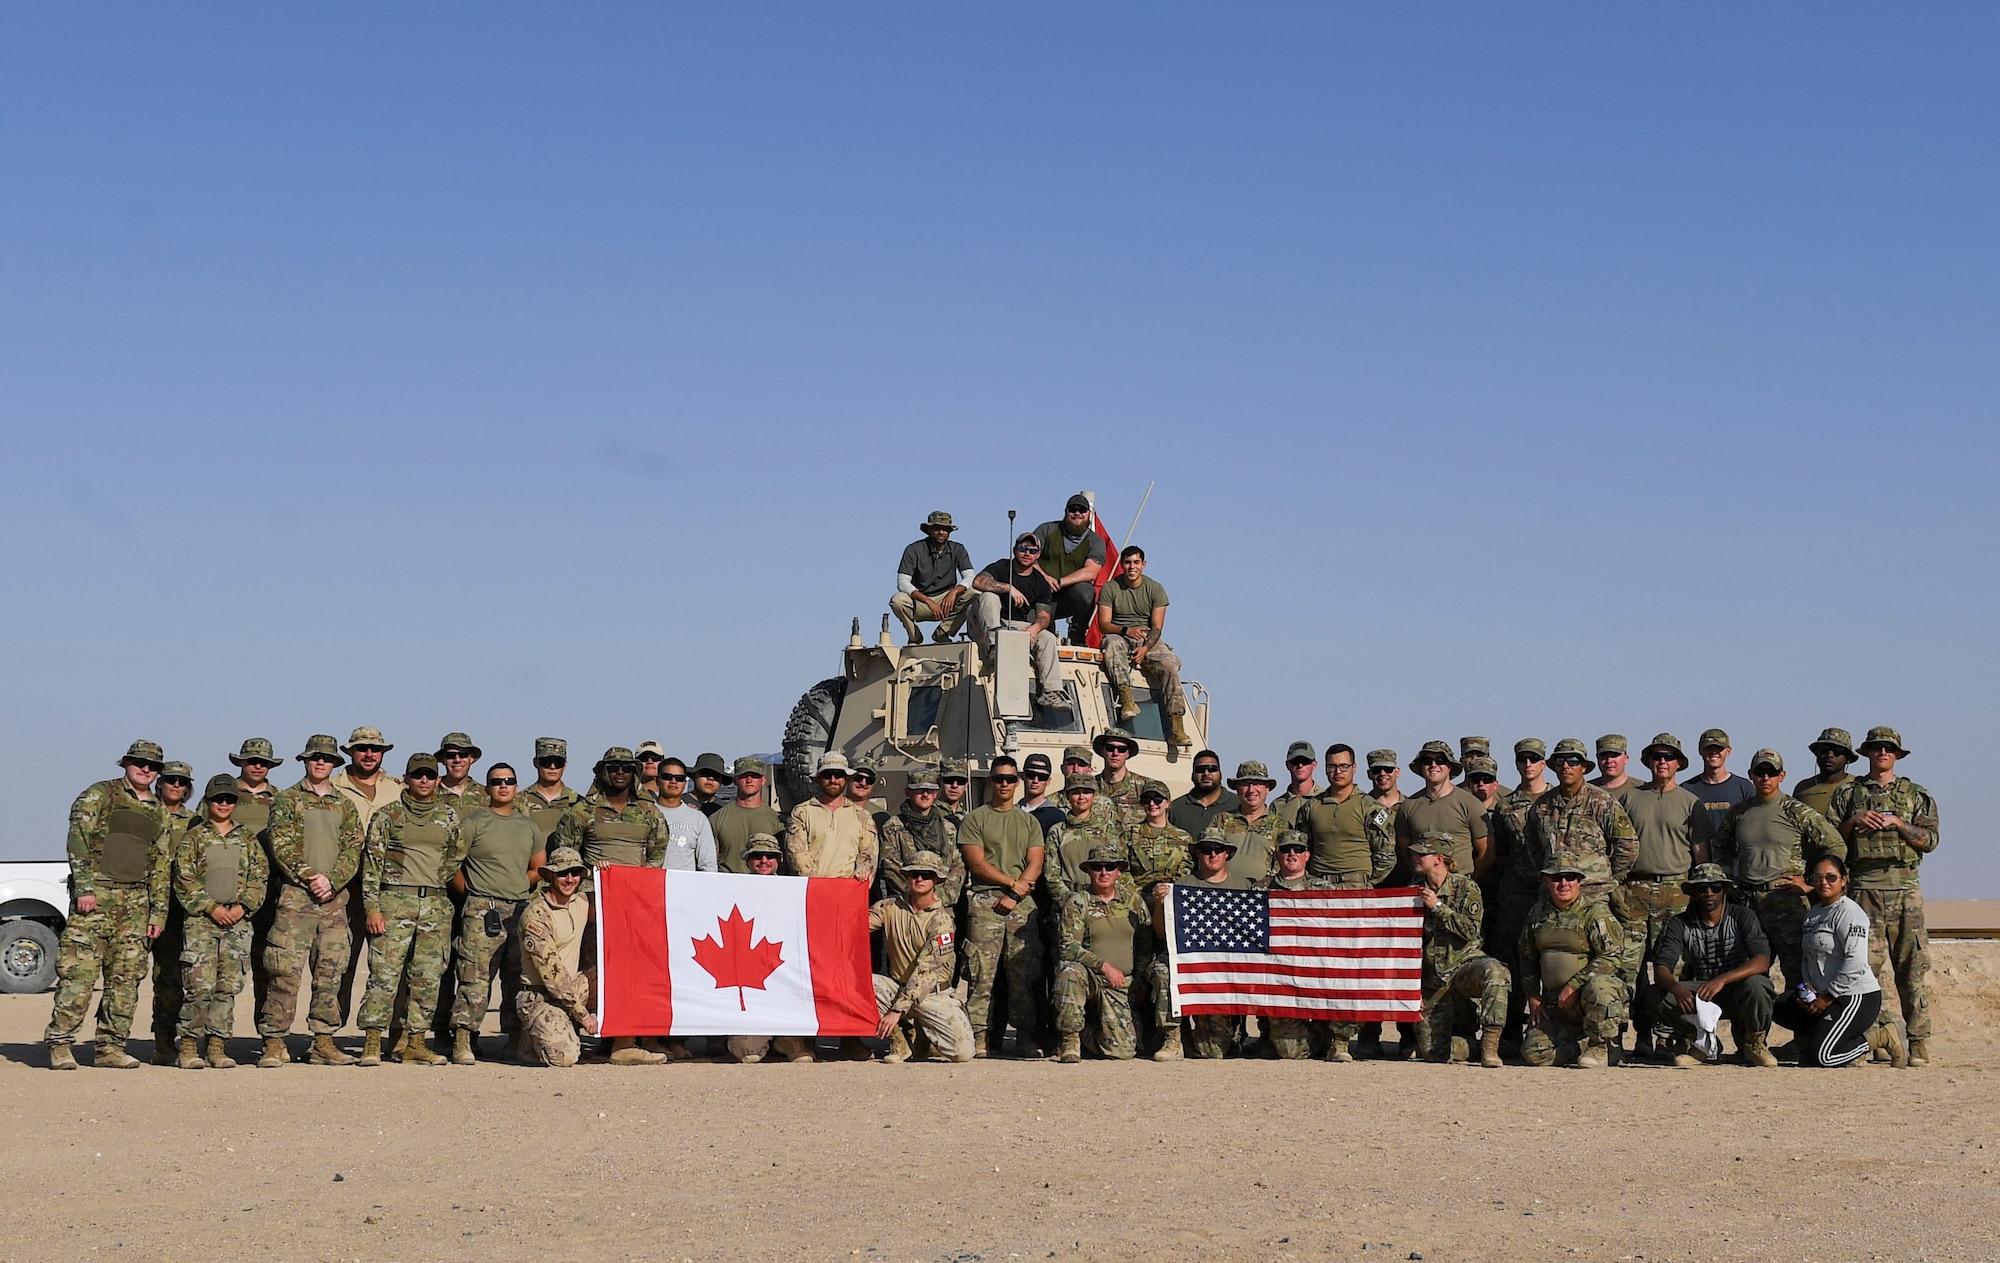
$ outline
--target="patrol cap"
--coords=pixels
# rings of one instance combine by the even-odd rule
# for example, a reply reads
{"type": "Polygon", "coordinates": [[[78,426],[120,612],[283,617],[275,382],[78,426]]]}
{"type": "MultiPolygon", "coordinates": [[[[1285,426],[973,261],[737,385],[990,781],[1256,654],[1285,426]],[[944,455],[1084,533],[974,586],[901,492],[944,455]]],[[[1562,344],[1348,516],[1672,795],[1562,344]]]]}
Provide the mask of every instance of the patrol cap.
{"type": "Polygon", "coordinates": [[[1858,749],[1864,756],[1872,747],[1882,746],[1893,750],[1899,758],[1908,756],[1910,752],[1903,747],[1900,735],[1895,729],[1885,726],[1878,726],[1870,729],[1858,749]]]}
{"type": "Polygon", "coordinates": [[[906,775],[905,782],[906,791],[916,791],[921,790],[936,791],[940,789],[937,765],[926,762],[919,764],[906,775]]]}
{"type": "Polygon", "coordinates": [[[968,761],[959,757],[942,760],[939,771],[940,782],[947,779],[970,780],[970,773],[968,761]]]}
{"type": "Polygon", "coordinates": [[[1072,762],[1080,762],[1088,766],[1094,764],[1094,757],[1092,752],[1088,747],[1077,745],[1072,745],[1064,748],[1062,759],[1064,764],[1072,762]]]}
{"type": "Polygon", "coordinates": [[[1835,726],[1824,729],[1817,740],[1809,744],[1809,750],[1816,754],[1825,749],[1835,750],[1845,755],[1847,763],[1853,763],[1858,757],[1851,732],[1835,726]]]}
{"type": "Polygon", "coordinates": [[[1154,801],[1163,803],[1169,801],[1169,795],[1163,786],[1155,785],[1148,785],[1141,789],[1137,797],[1140,802],[1154,801]]]}
{"type": "Polygon", "coordinates": [[[1121,869],[1129,867],[1126,855],[1122,847],[1115,843],[1101,842],[1091,848],[1081,866],[1086,870],[1111,866],[1121,869]]]}
{"type": "Polygon", "coordinates": [[[1462,736],[1459,741],[1459,748],[1461,761],[1467,756],[1476,753],[1483,754],[1490,757],[1491,753],[1490,739],[1484,736],[1462,736]]]}
{"type": "Polygon", "coordinates": [[[649,757],[665,760],[666,756],[663,747],[658,741],[652,740],[642,741],[635,749],[635,759],[643,759],[649,757]]]}
{"type": "Polygon", "coordinates": [[[273,743],[267,738],[254,737],[243,740],[238,752],[227,757],[233,765],[240,767],[251,761],[261,762],[274,767],[279,765],[282,761],[275,755],[273,743]]]}
{"type": "Polygon", "coordinates": [[[1542,876],[1554,876],[1573,875],[1581,879],[1585,874],[1583,869],[1563,853],[1552,854],[1541,870],[1542,876]]]}
{"type": "Polygon", "coordinates": [[[1713,863],[1704,863],[1693,867],[1680,885],[1684,893],[1699,885],[1709,885],[1734,886],[1733,881],[1720,865],[1713,863]]]}
{"type": "Polygon", "coordinates": [[[1075,493],[1065,502],[1065,512],[1080,510],[1091,510],[1091,503],[1086,493],[1075,493]]]}
{"type": "Polygon", "coordinates": [[[442,758],[442,753],[452,750],[461,750],[476,760],[482,757],[482,751],[474,744],[465,732],[452,732],[446,734],[439,742],[436,748],[442,758]]]}
{"type": "Polygon", "coordinates": [[[295,757],[296,761],[304,762],[309,758],[315,757],[331,759],[337,766],[346,762],[332,734],[316,734],[308,738],[303,751],[295,757]]]}
{"type": "MultiPolygon", "coordinates": [[[[1425,743],[1409,765],[1411,771],[1421,774],[1421,766],[1428,759],[1434,758],[1442,760],[1447,766],[1451,774],[1455,776],[1462,770],[1462,765],[1456,757],[1450,744],[1441,740],[1433,740],[1425,743]]],[[[1373,765],[1371,755],[1371,770],[1373,765]]]]}
{"type": "Polygon", "coordinates": [[[1463,768],[1466,776],[1481,775],[1490,777],[1498,781],[1498,765],[1490,754],[1474,751],[1463,756],[1463,768]]]}
{"type": "Polygon", "coordinates": [[[534,757],[538,760],[549,758],[567,759],[567,743],[564,739],[552,737],[537,737],[534,743],[534,757]]]}
{"type": "Polygon", "coordinates": [[[600,771],[608,764],[636,765],[636,758],[633,751],[629,748],[623,747],[610,747],[605,750],[603,755],[595,766],[600,771]]]}
{"type": "Polygon", "coordinates": [[[942,527],[948,532],[954,532],[958,529],[955,525],[951,513],[942,510],[938,510],[930,513],[920,527],[921,532],[934,527],[942,527]]]}
{"type": "Polygon", "coordinates": [[[420,770],[427,770],[434,775],[439,772],[439,766],[437,759],[430,753],[417,752],[410,755],[406,762],[406,777],[420,770]]]}
{"type": "Polygon", "coordinates": [[[1399,762],[1396,750],[1384,748],[1369,751],[1367,755],[1367,771],[1372,772],[1379,769],[1399,767],[1399,762]]]}
{"type": "Polygon", "coordinates": [[[1784,761],[1780,752],[1770,748],[1756,750],[1748,764],[1753,772],[1762,766],[1782,775],[1785,769],[1784,761]]]}
{"type": "Polygon", "coordinates": [[[1656,750],[1664,750],[1675,758],[1680,769],[1684,770],[1690,766],[1690,760],[1677,737],[1673,734],[1663,732],[1656,735],[1642,750],[1642,761],[1650,763],[1656,750]]]}
{"type": "Polygon", "coordinates": [[[554,847],[548,854],[543,871],[551,879],[560,874],[572,872],[588,872],[587,867],[580,854],[575,848],[565,845],[554,847]]]}
{"type": "Polygon", "coordinates": [[[757,776],[768,776],[768,767],[764,760],[756,756],[741,756],[735,760],[732,769],[732,779],[748,775],[757,776]]]}
{"type": "Polygon", "coordinates": [[[1551,755],[1551,759],[1572,756],[1581,761],[1586,771],[1594,770],[1596,764],[1590,759],[1585,745],[1579,738],[1566,738],[1558,741],[1551,755]]]}
{"type": "Polygon", "coordinates": [[[1121,728],[1112,728],[1093,739],[1092,750],[1099,754],[1103,754],[1105,745],[1114,740],[1121,741],[1136,751],[1138,747],[1138,741],[1130,732],[1121,728]]]}
{"type": "Polygon", "coordinates": [[[162,764],[160,775],[161,779],[176,778],[184,779],[192,783],[193,777],[193,771],[190,765],[182,761],[167,761],[162,764]]]}
{"type": "Polygon", "coordinates": [[[1079,773],[1067,777],[1063,789],[1064,793],[1082,791],[1097,792],[1099,786],[1097,778],[1092,773],[1079,773]]]}
{"type": "Polygon", "coordinates": [[[1718,728],[1711,728],[1703,732],[1698,739],[1697,747],[1698,751],[1714,748],[1718,749],[1731,748],[1732,744],[1726,731],[1718,728]]]}
{"type": "Polygon", "coordinates": [[[1285,762],[1287,766],[1296,761],[1316,762],[1318,756],[1315,747],[1311,742],[1303,740],[1295,740],[1288,746],[1285,757],[1285,762]]]}
{"type": "Polygon", "coordinates": [[[901,865],[901,872],[907,876],[918,873],[927,874],[937,879],[942,879],[948,871],[945,860],[935,852],[927,850],[919,850],[911,860],[901,865]]]}
{"type": "Polygon", "coordinates": [[[1281,852],[1291,850],[1310,850],[1310,842],[1306,834],[1297,830],[1284,830],[1278,837],[1275,849],[1281,852]]]}
{"type": "Polygon", "coordinates": [[[698,756],[690,772],[696,775],[711,775],[718,779],[729,780],[731,777],[724,759],[718,752],[704,752],[698,756]]]}
{"type": "Polygon", "coordinates": [[[1542,740],[1530,737],[1520,739],[1514,744],[1513,751],[1517,761],[1526,756],[1536,761],[1545,761],[1548,753],[1546,745],[1542,740]]]}
{"type": "Polygon", "coordinates": [[[223,773],[211,777],[204,788],[203,801],[213,801],[225,797],[235,802],[240,796],[240,791],[234,777],[229,774],[223,773]]]}
{"type": "Polygon", "coordinates": [[[829,750],[820,757],[815,769],[815,775],[834,772],[844,775],[850,774],[852,770],[844,754],[837,750],[829,750]]]}
{"type": "Polygon", "coordinates": [[[379,729],[371,726],[361,726],[352,730],[350,737],[344,749],[350,754],[355,747],[374,747],[385,753],[394,749],[393,744],[388,743],[379,729]]]}
{"type": "Polygon", "coordinates": [[[1054,774],[1051,761],[1048,754],[1038,752],[1027,755],[1021,764],[1021,769],[1024,774],[1033,773],[1039,773],[1046,776],[1054,774]]]}
{"type": "Polygon", "coordinates": [[[1600,760],[1607,755],[1627,754],[1629,749],[1626,737],[1621,734],[1606,734],[1598,738],[1595,745],[1597,755],[1600,760]]]}
{"type": "MultiPolygon", "coordinates": [[[[1268,788],[1275,788],[1277,781],[1272,777],[1265,763],[1253,760],[1239,763],[1235,776],[1228,781],[1229,788],[1234,789],[1246,784],[1262,784],[1268,788]]],[[[1295,751],[1301,743],[1293,743],[1295,751]]]]}
{"type": "Polygon", "coordinates": [[[1449,832],[1430,830],[1423,832],[1410,842],[1407,848],[1407,853],[1412,856],[1431,855],[1452,856],[1455,852],[1455,840],[1449,832]]]}
{"type": "Polygon", "coordinates": [[[858,776],[864,774],[879,779],[877,767],[877,760],[866,756],[860,756],[850,761],[850,775],[858,776]]]}
{"type": "Polygon", "coordinates": [[[129,762],[138,762],[156,764],[164,764],[164,749],[157,743],[141,739],[133,741],[120,761],[121,766],[129,762]]]}
{"type": "MultiPolygon", "coordinates": [[[[781,859],[784,851],[777,838],[769,833],[758,832],[751,834],[743,853],[746,859],[755,855],[770,855],[781,859]]],[[[921,853],[919,859],[923,858],[921,853]]]]}

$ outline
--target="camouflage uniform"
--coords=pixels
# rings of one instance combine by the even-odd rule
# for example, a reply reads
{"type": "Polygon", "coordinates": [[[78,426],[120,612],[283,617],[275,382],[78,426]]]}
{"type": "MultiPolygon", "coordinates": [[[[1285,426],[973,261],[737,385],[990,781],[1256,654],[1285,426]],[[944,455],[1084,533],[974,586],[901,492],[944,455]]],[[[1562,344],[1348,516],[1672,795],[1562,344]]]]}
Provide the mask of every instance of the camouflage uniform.
{"type": "Polygon", "coordinates": [[[1864,776],[1841,786],[1832,799],[1832,818],[1840,823],[1870,809],[1892,814],[1924,834],[1918,843],[1911,845],[1894,829],[1868,833],[1856,828],[1846,846],[1851,876],[1849,895],[1868,915],[1870,930],[1870,962],[1885,992],[1881,1022],[1892,1022],[1900,1009],[1908,1040],[1927,1040],[1932,1034],[1927,979],[1929,967],[1928,938],[1918,872],[1923,857],[1935,851],[1939,841],[1939,814],[1932,795],[1920,784],[1900,776],[1885,787],[1864,776]]]}
{"type": "Polygon", "coordinates": [[[1229,874],[1260,884],[1269,879],[1276,870],[1276,848],[1279,835],[1294,827],[1274,810],[1268,810],[1253,823],[1239,812],[1221,813],[1211,823],[1211,828],[1219,824],[1223,831],[1238,847],[1230,859],[1229,874]]]}
{"type": "MultiPolygon", "coordinates": [[[[586,865],[593,867],[613,865],[663,867],[669,843],[669,834],[665,819],[656,804],[638,791],[636,783],[626,807],[614,811],[606,801],[606,790],[599,782],[563,815],[548,839],[549,848],[568,846],[578,851],[586,865]]],[[[585,890],[594,889],[587,878],[585,890]]]]}
{"type": "MultiPolygon", "coordinates": [[[[1750,907],[1763,929],[1788,988],[1802,980],[1801,962],[1803,925],[1809,901],[1805,892],[1781,886],[1777,880],[1748,881],[1742,873],[1738,852],[1738,823],[1761,804],[1754,797],[1729,809],[1710,840],[1711,859],[1732,877],[1735,887],[1732,898],[1750,907]]],[[[1781,794],[1775,804],[1788,829],[1798,834],[1781,876],[1804,876],[1818,856],[1828,851],[1844,856],[1846,844],[1835,828],[1822,816],[1793,797],[1781,794]]]]}
{"type": "Polygon", "coordinates": [[[1127,774],[1122,780],[1114,783],[1099,775],[1097,781],[1099,788],[1097,803],[1106,804],[1111,808],[1120,824],[1129,829],[1144,823],[1145,811],[1138,798],[1148,788],[1157,789],[1171,801],[1172,796],[1163,782],[1133,772],[1128,769],[1127,774]]]}
{"type": "Polygon", "coordinates": [[[918,814],[907,801],[897,811],[886,816],[879,829],[879,873],[883,883],[895,895],[908,895],[908,884],[902,873],[902,865],[913,861],[918,853],[928,851],[941,857],[947,870],[936,886],[940,903],[947,908],[955,908],[965,887],[966,875],[963,860],[957,845],[957,828],[935,804],[928,814],[918,814]]]}
{"type": "Polygon", "coordinates": [[[227,1038],[232,1034],[235,1002],[243,987],[251,949],[253,917],[266,898],[269,866],[263,845],[246,826],[234,826],[225,836],[204,818],[190,825],[179,841],[174,862],[174,892],[186,919],[180,960],[184,1001],[175,1031],[178,1039],[227,1038]],[[241,905],[245,915],[228,927],[218,926],[209,914],[225,904],[241,905]]]}
{"type": "MultiPolygon", "coordinates": [[[[1088,1009],[1095,1004],[1097,1019],[1094,1031],[1096,1050],[1107,1059],[1125,1060],[1137,1056],[1138,1036],[1134,1021],[1132,995],[1135,976],[1154,956],[1155,939],[1149,902],[1122,883],[1109,900],[1101,899],[1088,889],[1073,894],[1061,907],[1062,964],[1058,965],[1056,983],[1057,1030],[1068,1036],[1085,1031],[1088,1009]],[[1123,918],[1131,934],[1132,964],[1122,985],[1112,985],[1101,970],[1106,960],[1096,950],[1104,944],[1103,928],[1123,918]]],[[[1122,848],[1100,847],[1095,859],[1122,848]]]]}
{"type": "MultiPolygon", "coordinates": [[[[1625,951],[1623,928],[1603,899],[1581,895],[1568,909],[1559,909],[1544,898],[1529,914],[1518,944],[1519,971],[1515,975],[1524,1000],[1542,998],[1541,1021],[1523,1034],[1522,1057],[1528,1065],[1547,1066],[1573,1055],[1567,1047],[1582,1038],[1593,1037],[1607,1046],[1616,1039],[1626,1014],[1626,996],[1618,973],[1625,951]],[[1568,984],[1577,988],[1568,1008],[1556,1007],[1556,995],[1568,984]]],[[[1575,862],[1582,872],[1582,857],[1575,862]]]]}
{"type": "Polygon", "coordinates": [[[356,1023],[365,1031],[387,1031],[399,984],[407,984],[409,997],[408,1030],[414,1034],[429,1031],[450,945],[453,909],[445,883],[463,860],[463,842],[457,808],[437,799],[422,803],[407,794],[377,811],[369,826],[362,862],[362,890],[365,913],[384,916],[387,927],[369,941],[369,979],[356,1023]]]}
{"type": "MultiPolygon", "coordinates": [[[[1155,699],[1164,702],[1165,712],[1171,718],[1185,714],[1186,703],[1180,680],[1181,662],[1156,631],[1148,634],[1146,654],[1138,668],[1146,679],[1155,699]]],[[[1103,664],[1107,679],[1115,691],[1121,693],[1130,688],[1135,644],[1122,633],[1104,635],[1101,644],[1103,664]]]]}
{"type": "MultiPolygon", "coordinates": [[[[1126,829],[1114,820],[1105,820],[1093,812],[1079,821],[1071,814],[1050,830],[1047,838],[1042,878],[1050,897],[1050,907],[1064,909],[1071,897],[1088,889],[1088,877],[1082,866],[1093,850],[1112,845],[1130,860],[1130,848],[1126,829]]],[[[1184,832],[1172,828],[1172,832],[1185,840],[1184,832]]]]}
{"type": "Polygon", "coordinates": [[[485,1016],[496,975],[501,982],[500,1027],[512,1042],[517,1036],[515,998],[519,974],[519,919],[534,891],[526,868],[540,844],[540,831],[522,808],[517,794],[511,815],[503,817],[489,809],[462,823],[466,861],[462,870],[466,886],[458,916],[458,930],[452,942],[452,1003],[449,1022],[454,1031],[470,1031],[475,1040],[485,1016]],[[497,934],[489,925],[489,913],[497,919],[497,934]]]}
{"type": "Polygon", "coordinates": [[[1504,963],[1482,952],[1483,900],[1476,881],[1468,874],[1452,872],[1438,891],[1438,905],[1425,915],[1423,979],[1423,1016],[1418,1023],[1417,1046],[1433,1061],[1449,1060],[1453,1035],[1463,1029],[1471,1036],[1506,1023],[1512,975],[1504,963]]]}
{"type": "MultiPolygon", "coordinates": [[[[1559,854],[1584,874],[1581,901],[1601,900],[1616,910],[1617,890],[1628,876],[1637,857],[1638,838],[1629,817],[1611,793],[1586,782],[1573,796],[1558,786],[1539,796],[1529,814],[1529,850],[1537,874],[1552,856],[1559,854]]],[[[1645,944],[1644,934],[1621,934],[1619,978],[1636,978],[1645,944]]],[[[1521,962],[1520,973],[1527,973],[1527,962],[1521,962]]]]}
{"type": "MultiPolygon", "coordinates": [[[[881,1016],[893,1011],[903,1015],[898,1028],[909,1027],[924,1035],[939,1054],[952,1061],[967,1061],[973,1057],[974,1038],[967,1011],[955,991],[956,952],[953,908],[940,900],[927,910],[914,907],[906,894],[876,902],[870,910],[870,927],[884,932],[887,974],[875,974],[872,982],[881,1016]]],[[[927,850],[907,861],[936,871],[945,861],[941,855],[927,850]]]]}
{"type": "MultiPolygon", "coordinates": [[[[90,785],[72,804],[67,842],[73,904],[59,945],[57,992],[44,1040],[53,1047],[73,1044],[101,974],[104,988],[97,1014],[98,1047],[123,1050],[148,964],[148,927],[164,921],[171,865],[167,809],[154,797],[138,798],[123,777],[90,785]],[[74,900],[94,895],[96,910],[87,913],[77,910],[74,900]]],[[[127,757],[160,761],[159,747],[137,742],[127,757]]]]}
{"type": "MultiPolygon", "coordinates": [[[[1045,936],[1039,907],[1031,890],[1004,913],[996,906],[1003,897],[1013,897],[1009,887],[982,885],[970,889],[961,949],[963,970],[968,984],[968,1017],[977,1040],[988,1040],[994,986],[1004,974],[1006,981],[1007,1017],[1023,1041],[1037,1039],[1038,1017],[1048,989],[1045,936]]],[[[981,845],[987,861],[1013,882],[1026,873],[1028,852],[1040,848],[1046,858],[1046,843],[1035,818],[1016,807],[1004,812],[982,807],[967,815],[972,827],[959,827],[960,846],[981,845]],[[1021,857],[1002,856],[984,841],[986,829],[1009,830],[1023,821],[1034,830],[1033,842],[1023,845],[1021,857]]],[[[1003,1032],[993,1028],[991,1051],[998,1051],[1003,1032]]],[[[1001,840],[1015,836],[1002,831],[1001,840]]]]}
{"type": "MultiPolygon", "coordinates": [[[[155,1064],[168,1064],[163,1050],[171,1049],[176,1041],[186,996],[182,980],[181,958],[186,941],[187,916],[173,895],[170,883],[160,934],[150,942],[152,990],[151,1011],[151,1029],[155,1045],[155,1064]]],[[[168,815],[167,840],[171,883],[171,864],[188,830],[200,817],[184,804],[164,806],[168,815]]],[[[169,763],[162,776],[173,774],[177,770],[183,775],[190,774],[186,764],[169,763]]]]}
{"type": "Polygon", "coordinates": [[[272,864],[281,882],[264,953],[264,969],[268,980],[265,1002],[258,1010],[257,1033],[268,1040],[290,1032],[296,1010],[302,973],[310,968],[312,995],[307,1024],[314,1035],[334,1035],[346,1021],[339,992],[353,949],[348,910],[351,884],[359,873],[363,838],[360,814],[349,796],[340,792],[316,795],[301,783],[279,792],[274,799],[268,837],[272,864]],[[313,876],[324,876],[332,885],[332,897],[325,904],[315,901],[308,886],[313,876]]]}
{"type": "MultiPolygon", "coordinates": [[[[588,936],[589,907],[580,893],[560,908],[551,900],[547,885],[527,902],[521,918],[521,985],[515,1001],[520,1037],[520,1058],[524,1063],[558,1067],[574,1066],[581,1052],[580,1029],[591,1019],[592,983],[579,969],[580,951],[588,936]]],[[[583,862],[574,850],[564,848],[549,853],[549,873],[579,868],[583,862]]]]}

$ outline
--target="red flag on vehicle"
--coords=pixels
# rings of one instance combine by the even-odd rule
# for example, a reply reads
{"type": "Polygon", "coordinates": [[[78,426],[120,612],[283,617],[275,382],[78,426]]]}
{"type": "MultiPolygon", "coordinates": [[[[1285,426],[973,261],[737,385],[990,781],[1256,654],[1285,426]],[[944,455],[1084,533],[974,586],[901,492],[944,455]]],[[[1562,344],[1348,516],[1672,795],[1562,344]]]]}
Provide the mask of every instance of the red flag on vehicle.
{"type": "MultiPolygon", "coordinates": [[[[1116,572],[1118,561],[1117,551],[1093,504],[1092,525],[1094,531],[1104,543],[1107,562],[1100,569],[1094,583],[1093,601],[1100,597],[1105,584],[1116,572]]],[[[1101,648],[1102,636],[1094,611],[1086,633],[1085,644],[1091,648],[1101,648]]]]}

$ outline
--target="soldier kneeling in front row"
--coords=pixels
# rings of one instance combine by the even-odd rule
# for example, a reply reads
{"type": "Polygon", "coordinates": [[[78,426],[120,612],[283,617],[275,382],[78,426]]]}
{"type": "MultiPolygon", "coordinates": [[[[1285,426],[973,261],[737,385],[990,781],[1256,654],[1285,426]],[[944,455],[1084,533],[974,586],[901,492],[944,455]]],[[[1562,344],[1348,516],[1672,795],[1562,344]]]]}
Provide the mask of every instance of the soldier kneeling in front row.
{"type": "Polygon", "coordinates": [[[1455,1033],[1460,1025],[1480,1030],[1480,1065],[1489,1068],[1500,1067],[1499,1044],[1509,1005],[1511,976],[1504,964],[1482,952],[1483,899],[1474,878],[1450,868],[1456,840],[1449,832],[1425,831],[1409,847],[1426,911],[1423,941],[1423,1014],[1417,1026],[1418,1044],[1430,1062],[1468,1061],[1469,1043],[1455,1033]]]}
{"type": "Polygon", "coordinates": [[[1626,1015],[1626,997],[1619,973],[1625,943],[1622,928],[1603,900],[1582,897],[1583,870],[1559,852],[1543,868],[1546,895],[1531,911],[1519,942],[1520,985],[1527,999],[1527,1029],[1522,1042],[1523,1061],[1532,1066],[1549,1066],[1561,1061],[1583,1068],[1604,1068],[1608,1049],[1626,1015]]]}
{"type": "Polygon", "coordinates": [[[515,1000],[519,1024],[519,1058],[524,1064],[564,1067],[575,1066],[581,1051],[581,1037],[597,1035],[597,1020],[590,1007],[595,988],[591,975],[578,969],[583,940],[589,923],[589,904],[579,895],[587,870],[577,850],[560,845],[550,852],[541,890],[529,900],[521,918],[521,988],[515,1000]]]}
{"type": "Polygon", "coordinates": [[[1128,866],[1123,846],[1108,840],[1091,849],[1082,865],[1089,887],[1072,895],[1060,913],[1061,960],[1055,980],[1056,1024],[1060,1037],[1059,1061],[1073,1064],[1081,1059],[1087,1020],[1094,1011],[1096,1022],[1088,1042],[1104,1058],[1123,1060],[1137,1056],[1138,1038],[1132,1007],[1132,980],[1139,964],[1153,958],[1154,926],[1148,899],[1121,880],[1128,866]]]}
{"type": "Polygon", "coordinates": [[[954,912],[938,898],[937,885],[948,869],[945,860],[932,851],[920,851],[900,868],[908,892],[878,901],[870,909],[870,928],[882,930],[888,975],[874,974],[873,984],[881,1015],[877,1035],[892,1044],[883,1060],[902,1063],[910,1056],[906,1027],[921,1033],[936,1053],[955,1062],[972,1061],[975,1044],[969,1017],[955,990],[956,941],[954,912]]]}

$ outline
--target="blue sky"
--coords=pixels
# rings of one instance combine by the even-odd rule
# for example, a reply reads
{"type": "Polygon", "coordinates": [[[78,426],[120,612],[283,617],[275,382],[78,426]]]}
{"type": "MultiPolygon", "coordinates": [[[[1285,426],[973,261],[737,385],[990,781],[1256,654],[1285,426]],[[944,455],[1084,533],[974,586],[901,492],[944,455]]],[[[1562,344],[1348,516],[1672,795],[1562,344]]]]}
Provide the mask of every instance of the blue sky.
{"type": "Polygon", "coordinates": [[[67,801],[142,734],[209,773],[252,732],[294,751],[308,733],[378,723],[407,751],[462,727],[500,758],[551,732],[588,749],[655,736],[681,752],[769,750],[798,691],[833,669],[851,615],[879,616],[896,554],[930,508],[953,510],[981,562],[1002,554],[1008,508],[1036,522],[1090,486],[1120,535],[1148,482],[1159,484],[1138,535],[1174,600],[1168,637],[1215,698],[1213,737],[1226,758],[1277,758],[1291,737],[1410,748],[1430,737],[1733,732],[1739,752],[1775,743],[1800,767],[1820,727],[1896,723],[1945,813],[1945,845],[1925,871],[1932,894],[2000,894],[1983,781],[1995,688],[1996,188],[2000,22],[1990,8],[1465,6],[540,8],[13,9],[0,19],[0,479],[13,582],[1,657],[0,791],[14,806],[0,855],[55,855],[67,801]]]}

